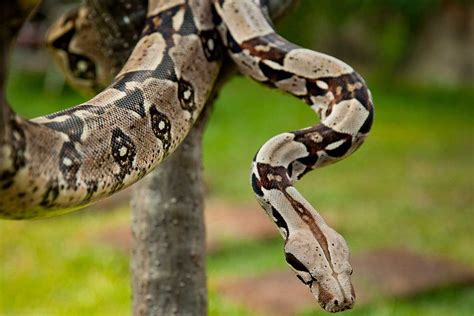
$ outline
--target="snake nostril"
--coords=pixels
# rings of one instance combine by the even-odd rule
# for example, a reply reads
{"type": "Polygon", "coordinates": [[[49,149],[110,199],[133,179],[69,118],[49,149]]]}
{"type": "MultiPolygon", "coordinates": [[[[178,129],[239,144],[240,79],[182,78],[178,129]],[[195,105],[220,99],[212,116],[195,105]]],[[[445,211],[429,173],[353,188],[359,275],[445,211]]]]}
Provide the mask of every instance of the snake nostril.
{"type": "Polygon", "coordinates": [[[336,307],[337,305],[338,307],[339,303],[337,299],[335,300],[333,301],[335,302],[333,302],[336,307]]]}

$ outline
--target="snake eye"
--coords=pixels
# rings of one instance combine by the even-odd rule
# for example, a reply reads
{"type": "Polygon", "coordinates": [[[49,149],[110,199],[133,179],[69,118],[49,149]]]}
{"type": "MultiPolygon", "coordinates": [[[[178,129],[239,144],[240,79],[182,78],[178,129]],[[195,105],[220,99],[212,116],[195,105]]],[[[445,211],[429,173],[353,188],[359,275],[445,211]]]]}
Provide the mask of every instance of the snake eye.
{"type": "Polygon", "coordinates": [[[310,286],[311,288],[312,284],[317,280],[313,278],[309,271],[293,254],[285,252],[285,255],[287,263],[291,266],[296,273],[297,278],[304,284],[310,286]]]}
{"type": "Polygon", "coordinates": [[[88,80],[92,80],[96,79],[96,68],[94,63],[88,58],[84,56],[76,54],[69,53],[68,58],[69,56],[69,67],[74,76],[77,78],[88,80]]]}
{"type": "Polygon", "coordinates": [[[286,260],[289,265],[295,270],[297,271],[301,271],[309,273],[308,269],[292,254],[290,253],[285,253],[286,260]]]}

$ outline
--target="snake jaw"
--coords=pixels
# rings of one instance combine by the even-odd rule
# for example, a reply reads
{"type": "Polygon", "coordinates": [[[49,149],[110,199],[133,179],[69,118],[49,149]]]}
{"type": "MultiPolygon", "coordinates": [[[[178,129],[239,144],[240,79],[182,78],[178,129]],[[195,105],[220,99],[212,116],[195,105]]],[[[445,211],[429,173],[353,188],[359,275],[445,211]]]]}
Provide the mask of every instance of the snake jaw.
{"type": "Polygon", "coordinates": [[[309,286],[311,292],[318,302],[321,307],[325,310],[332,313],[344,311],[350,309],[352,309],[355,304],[355,297],[353,292],[347,296],[344,293],[340,293],[343,295],[338,295],[330,294],[328,290],[319,283],[315,282],[311,282],[308,286],[309,286]]]}
{"type": "Polygon", "coordinates": [[[355,294],[351,280],[352,268],[349,262],[349,251],[346,243],[342,236],[328,226],[321,224],[321,241],[317,242],[304,230],[296,230],[291,233],[285,243],[285,253],[286,261],[302,282],[307,286],[322,308],[329,312],[338,312],[350,309],[354,306],[355,300],[355,294]],[[322,240],[327,240],[323,244],[322,240]]]}
{"type": "Polygon", "coordinates": [[[355,295],[352,284],[350,280],[350,275],[338,274],[333,273],[332,277],[322,277],[320,282],[315,281],[308,284],[311,292],[323,309],[329,312],[338,312],[352,309],[355,303],[355,295]]]}

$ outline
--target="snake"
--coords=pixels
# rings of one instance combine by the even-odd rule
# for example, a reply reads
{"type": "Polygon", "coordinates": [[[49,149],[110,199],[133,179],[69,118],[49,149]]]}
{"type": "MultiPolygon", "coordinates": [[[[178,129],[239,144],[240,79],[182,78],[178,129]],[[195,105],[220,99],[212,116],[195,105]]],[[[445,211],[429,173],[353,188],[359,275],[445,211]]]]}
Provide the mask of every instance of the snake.
{"type": "MultiPolygon", "coordinates": [[[[138,181],[173,152],[186,136],[210,97],[225,58],[236,65],[240,72],[267,86],[286,92],[300,99],[316,113],[319,119],[313,126],[277,135],[266,142],[255,155],[251,169],[251,184],[257,200],[277,227],[284,241],[285,259],[300,281],[307,286],[323,309],[332,313],[352,308],[355,303],[355,292],[351,280],[352,270],[348,245],[342,236],[329,226],[318,212],[294,187],[295,182],[311,171],[343,159],[360,147],[371,130],[374,112],[372,96],[363,78],[347,64],[331,56],[298,46],[277,34],[268,15],[268,0],[149,0],[143,31],[127,62],[105,89],[86,102],[58,112],[31,119],[21,118],[3,99],[1,109],[2,127],[0,134],[0,217],[6,219],[28,219],[55,216],[75,210],[116,192],[138,181]]],[[[67,53],[76,34],[68,33],[53,35],[69,64],[78,67],[74,75],[84,80],[100,78],[91,56],[67,53]]],[[[62,20],[61,26],[68,26],[83,13],[62,20]]]]}

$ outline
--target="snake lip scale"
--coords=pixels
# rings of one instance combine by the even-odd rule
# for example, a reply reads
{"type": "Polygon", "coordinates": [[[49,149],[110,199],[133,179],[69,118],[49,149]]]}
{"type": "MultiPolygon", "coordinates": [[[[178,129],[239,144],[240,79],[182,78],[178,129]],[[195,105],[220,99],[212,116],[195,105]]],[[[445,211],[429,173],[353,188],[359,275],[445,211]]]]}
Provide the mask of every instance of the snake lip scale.
{"type": "MultiPolygon", "coordinates": [[[[143,32],[128,61],[109,86],[90,100],[66,110],[29,120],[20,117],[3,101],[1,111],[6,126],[0,132],[0,218],[23,219],[55,216],[81,207],[118,191],[138,181],[175,150],[190,130],[209,97],[226,54],[233,60],[240,72],[266,85],[292,94],[311,107],[320,118],[320,122],[310,127],[277,135],[263,145],[252,160],[251,185],[258,201],[278,228],[284,240],[284,250],[286,261],[299,279],[307,286],[322,307],[331,313],[352,308],[355,302],[355,293],[351,281],[352,268],[349,261],[349,249],[343,237],[326,224],[323,218],[295,188],[294,183],[310,171],[342,160],[359,148],[369,133],[372,125],[374,109],[371,95],[363,79],[349,66],[336,58],[297,46],[278,35],[274,30],[268,17],[267,0],[150,0],[143,32]]],[[[82,87],[105,76],[92,52],[80,51],[85,13],[80,9],[77,14],[69,15],[55,25],[50,37],[54,52],[71,80],[79,80],[82,87]]]]}

